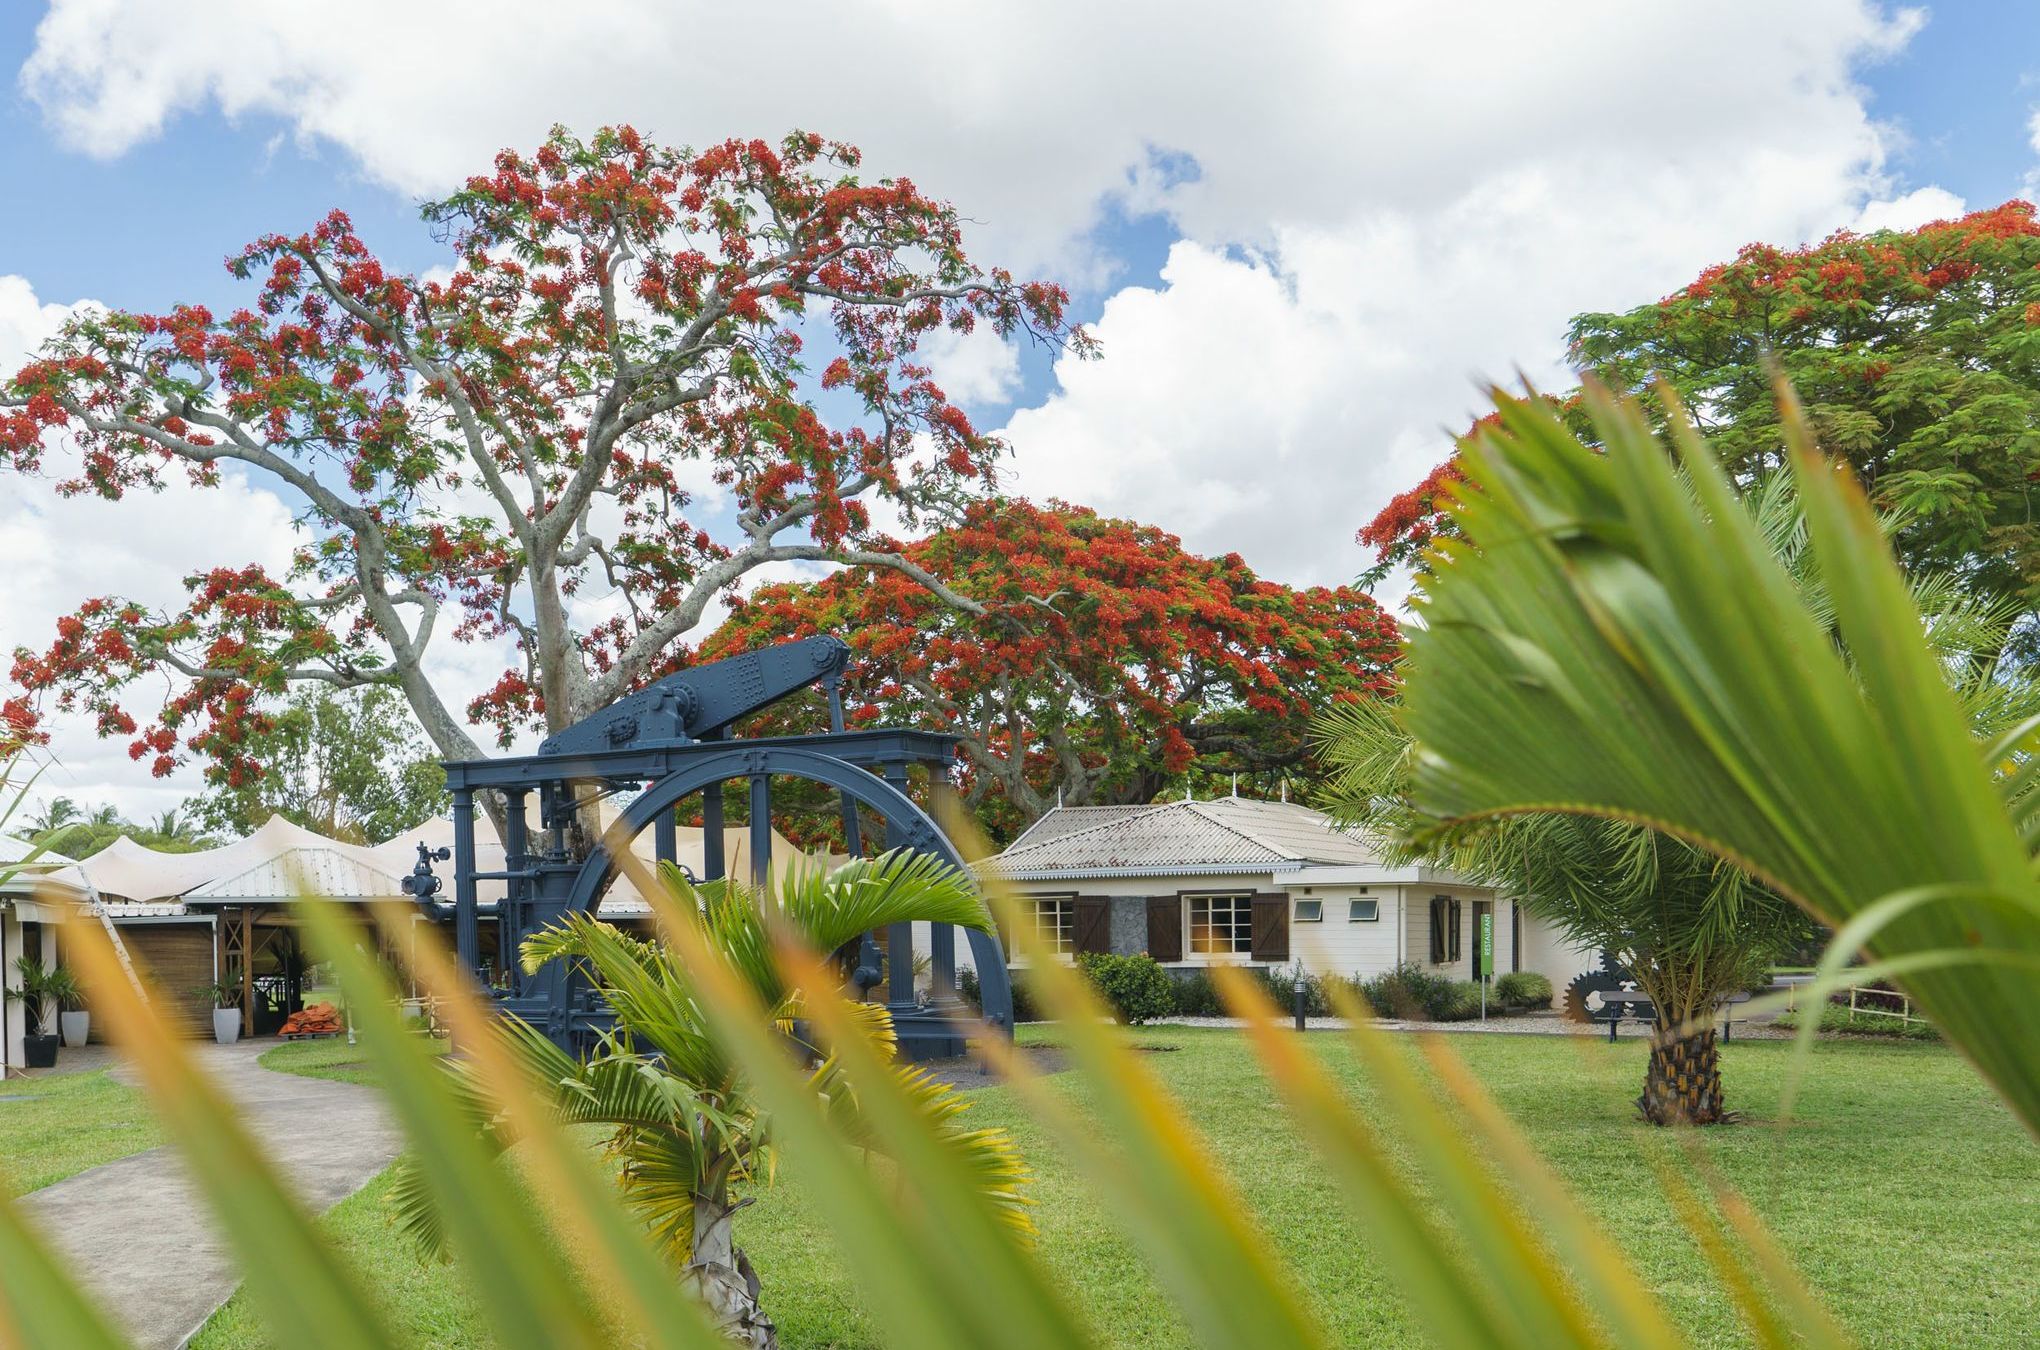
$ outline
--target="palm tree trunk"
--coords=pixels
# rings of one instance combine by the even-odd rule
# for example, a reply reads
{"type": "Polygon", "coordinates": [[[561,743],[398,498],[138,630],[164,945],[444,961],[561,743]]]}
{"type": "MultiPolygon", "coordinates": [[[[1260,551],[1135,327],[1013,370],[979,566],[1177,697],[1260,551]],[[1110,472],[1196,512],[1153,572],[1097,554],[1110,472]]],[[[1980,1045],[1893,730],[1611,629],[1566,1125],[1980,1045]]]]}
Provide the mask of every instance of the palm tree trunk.
{"type": "Polygon", "coordinates": [[[739,1206],[730,1204],[727,1195],[695,1195],[691,1260],[683,1272],[684,1280],[709,1311],[721,1331],[734,1343],[756,1350],[777,1350],[776,1328],[759,1304],[760,1283],[745,1253],[732,1242],[732,1219],[739,1206]]]}
{"type": "Polygon", "coordinates": [[[1644,1091],[1635,1104],[1645,1119],[1656,1125],[1720,1123],[1724,1116],[1722,1101],[1723,1094],[1715,1031],[1711,1025],[1682,1036],[1680,1024],[1659,1021],[1653,1025],[1652,1044],[1644,1091]]]}

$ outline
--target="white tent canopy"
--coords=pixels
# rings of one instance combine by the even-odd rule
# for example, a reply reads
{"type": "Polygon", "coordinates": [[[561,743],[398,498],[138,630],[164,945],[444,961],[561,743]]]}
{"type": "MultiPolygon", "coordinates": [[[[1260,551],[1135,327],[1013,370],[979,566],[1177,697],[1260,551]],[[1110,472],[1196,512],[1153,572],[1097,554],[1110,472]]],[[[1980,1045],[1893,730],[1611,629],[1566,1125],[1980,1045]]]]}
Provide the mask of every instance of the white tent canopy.
{"type": "MultiPolygon", "coordinates": [[[[362,846],[334,840],[275,815],[247,837],[213,849],[182,853],[162,852],[123,838],[72,868],[81,894],[86,880],[109,900],[138,904],[181,902],[195,905],[269,903],[322,897],[340,899],[403,899],[399,881],[413,869],[419,842],[435,849],[452,846],[453,828],[450,819],[431,818],[377,846],[362,846]]],[[[505,870],[505,850],[489,818],[479,812],[476,821],[476,867],[481,872],[505,870]]],[[[775,830],[772,849],[773,874],[783,877],[791,868],[843,862],[839,857],[805,854],[775,830]]],[[[650,908],[627,878],[618,877],[603,900],[602,912],[615,915],[646,914],[650,908]]],[[[676,860],[698,877],[705,873],[702,831],[696,826],[677,830],[676,860]]],[[[749,830],[733,828],[726,837],[727,873],[736,877],[749,877],[749,830]]],[[[655,861],[655,833],[648,828],[633,841],[632,852],[649,867],[655,861]]],[[[501,900],[506,884],[495,879],[478,883],[478,900],[485,905],[501,900]]],[[[451,866],[443,863],[436,866],[445,883],[440,899],[451,900],[451,866]]],[[[615,819],[615,808],[605,801],[600,808],[605,827],[615,819]]]]}

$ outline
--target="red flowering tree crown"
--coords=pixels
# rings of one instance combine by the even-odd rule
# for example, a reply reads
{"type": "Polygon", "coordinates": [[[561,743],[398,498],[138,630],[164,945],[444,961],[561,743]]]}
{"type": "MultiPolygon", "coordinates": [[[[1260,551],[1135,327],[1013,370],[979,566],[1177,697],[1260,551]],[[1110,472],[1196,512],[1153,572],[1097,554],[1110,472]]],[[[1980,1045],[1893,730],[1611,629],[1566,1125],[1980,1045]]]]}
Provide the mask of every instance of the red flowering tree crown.
{"type": "Polygon", "coordinates": [[[451,252],[444,280],[387,268],[337,211],[303,234],[264,236],[227,262],[254,289],[248,306],[221,317],[204,308],[81,314],[0,389],[0,455],[18,472],[38,472],[56,440],[70,442],[59,490],[117,498],[180,471],[204,486],[229,462],[302,504],[308,541],[281,577],[230,559],[189,580],[189,603],[163,613],[111,596],[85,602],[42,650],[17,650],[12,677],[28,694],[87,709],[164,773],[188,752],[206,756],[217,778],[260,771],[236,756],[249,717],[292,682],[398,685],[443,754],[478,754],[464,722],[423,670],[432,641],[514,641],[520,659],[466,714],[499,726],[564,725],[606,704],[670,661],[676,639],[747,572],[768,562],[817,558],[912,569],[871,532],[869,502],[880,497],[913,522],[990,490],[1004,447],[949,399],[915,351],[935,331],[989,330],[1088,354],[1091,340],[1067,319],[1065,291],[970,261],[956,211],[903,180],[862,181],[854,148],[800,132],[777,144],[733,140],[698,153],[653,144],[624,126],[583,141],[559,129],[531,156],[512,152],[423,213],[451,252]],[[160,712],[127,708],[128,690],[152,672],[173,680],[160,712]],[[591,587],[614,602],[592,619],[574,600],[591,587]],[[710,514],[694,498],[706,487],[729,505],[710,514]],[[831,420],[820,401],[855,413],[831,420]]]}
{"type": "MultiPolygon", "coordinates": [[[[1665,298],[1623,313],[1580,315],[1571,324],[1571,360],[1623,392],[1641,392],[1661,382],[1676,394],[1737,480],[1750,484],[1782,464],[1782,440],[1772,381],[1773,358],[1805,404],[1825,450],[1847,461],[1879,503],[1905,517],[1894,541],[1908,566],[1961,574],[1984,593],[2032,604],[2040,600],[2040,517],[2032,508],[2040,476],[2040,229],[2032,204],[2016,201],[1904,232],[1840,233],[1802,249],[1752,243],[1665,298]]],[[[1450,528],[1441,493],[1457,474],[1448,464],[1393,501],[1360,532],[1384,569],[1418,562],[1431,539],[1450,528]]]]}
{"type": "Polygon", "coordinates": [[[994,827],[1008,833],[1056,803],[1143,802],[1190,774],[1259,774],[1269,782],[1302,768],[1311,713],[1328,702],[1387,693],[1400,644],[1396,621],[1363,593],[1346,587],[1291,588],[1256,576],[1237,555],[1201,558],[1159,528],[1099,516],[1084,507],[1008,500],[974,503],[959,523],[899,549],[950,593],[947,601],[897,571],[856,567],[819,582],[766,586],[741,602],[700,653],[711,658],[769,641],[824,632],[846,636],[856,652],[846,718],[853,725],[908,724],[960,736],[966,800],[994,827]]]}

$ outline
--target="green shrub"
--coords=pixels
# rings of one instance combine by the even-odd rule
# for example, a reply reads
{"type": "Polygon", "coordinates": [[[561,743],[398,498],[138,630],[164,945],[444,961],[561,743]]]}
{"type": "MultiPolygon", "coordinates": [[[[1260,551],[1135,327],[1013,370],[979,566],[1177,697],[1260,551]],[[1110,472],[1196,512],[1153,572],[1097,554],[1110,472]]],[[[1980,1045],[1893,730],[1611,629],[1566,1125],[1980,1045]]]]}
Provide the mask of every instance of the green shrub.
{"type": "Polygon", "coordinates": [[[1447,1015],[1453,1003],[1455,982],[1447,977],[1431,973],[1412,963],[1404,963],[1389,971],[1360,982],[1357,991],[1378,1016],[1414,1020],[1452,1020],[1447,1015]]]}
{"type": "MultiPolygon", "coordinates": [[[[1936,1041],[1943,1039],[1938,1030],[1931,1025],[1917,1020],[1908,1022],[1896,1017],[1859,1012],[1853,1013],[1847,1007],[1829,1004],[1823,1007],[1819,1022],[1819,1031],[1888,1038],[1936,1041]]],[[[1789,1012],[1779,1016],[1772,1024],[1780,1029],[1797,1030],[1802,1012],[1789,1012]]]]}
{"type": "MultiPolygon", "coordinates": [[[[1483,1014],[1483,992],[1479,984],[1473,981],[1449,981],[1449,993],[1433,1015],[1436,1020],[1445,1021],[1475,1020],[1483,1014]]],[[[1489,1011],[1500,1011],[1491,1006],[1489,1011]]]]}
{"type": "Polygon", "coordinates": [[[1554,992],[1550,980],[1541,974],[1519,971],[1502,975],[1495,982],[1494,991],[1495,997],[1503,1007],[1510,1009],[1550,1008],[1554,992]]]}
{"type": "MultiPolygon", "coordinates": [[[[1024,1023],[1040,1020],[1019,972],[1012,972],[1012,995],[1015,1024],[1024,1023]]],[[[981,1008],[980,984],[975,969],[965,968],[958,972],[957,981],[959,996],[974,1008],[981,1008]]]]}
{"type": "Polygon", "coordinates": [[[1286,1015],[1292,1013],[1296,988],[1299,982],[1303,985],[1305,997],[1305,1015],[1311,1017],[1332,1016],[1333,1010],[1325,991],[1325,982],[1322,978],[1291,968],[1257,969],[1252,973],[1265,989],[1280,1013],[1286,1015]]]}
{"type": "Polygon", "coordinates": [[[1110,1006],[1117,1020],[1125,1024],[1136,1025],[1173,1013],[1177,1007],[1171,978],[1151,956],[1143,954],[1092,953],[1079,954],[1076,964],[1110,1006]]]}
{"type": "Polygon", "coordinates": [[[1206,970],[1198,969],[1172,976],[1175,1015],[1187,1017],[1214,1017],[1224,1015],[1226,1010],[1206,970]]]}

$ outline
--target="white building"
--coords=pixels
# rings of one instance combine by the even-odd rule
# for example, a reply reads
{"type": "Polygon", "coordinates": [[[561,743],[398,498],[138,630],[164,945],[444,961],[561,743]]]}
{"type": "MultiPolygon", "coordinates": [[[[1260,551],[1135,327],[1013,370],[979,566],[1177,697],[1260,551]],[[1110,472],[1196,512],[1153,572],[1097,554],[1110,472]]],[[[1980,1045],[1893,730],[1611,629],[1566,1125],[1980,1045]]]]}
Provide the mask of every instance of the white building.
{"type": "MultiPolygon", "coordinates": [[[[22,982],[17,963],[24,955],[49,966],[57,966],[59,925],[67,909],[85,904],[90,892],[72,860],[61,855],[36,851],[27,841],[0,834],[0,984],[7,991],[19,991],[22,982]]],[[[0,1078],[24,1065],[24,1036],[28,1018],[19,997],[0,998],[0,1078]]],[[[55,1031],[58,1010],[50,1007],[41,1011],[45,1029],[55,1031]]]]}
{"type": "Polygon", "coordinates": [[[1038,932],[1060,952],[1146,953],[1176,971],[1221,964],[1278,966],[1300,962],[1308,972],[1366,978],[1407,962],[1456,978],[1471,979],[1482,916],[1493,916],[1495,974],[1524,970],[1545,974],[1557,987],[1594,965],[1594,953],[1578,950],[1507,897],[1438,868],[1384,866],[1367,838],[1302,805],[1235,798],[1140,805],[1059,808],[1045,815],[983,870],[1003,880],[1033,911],[1038,932]]]}

